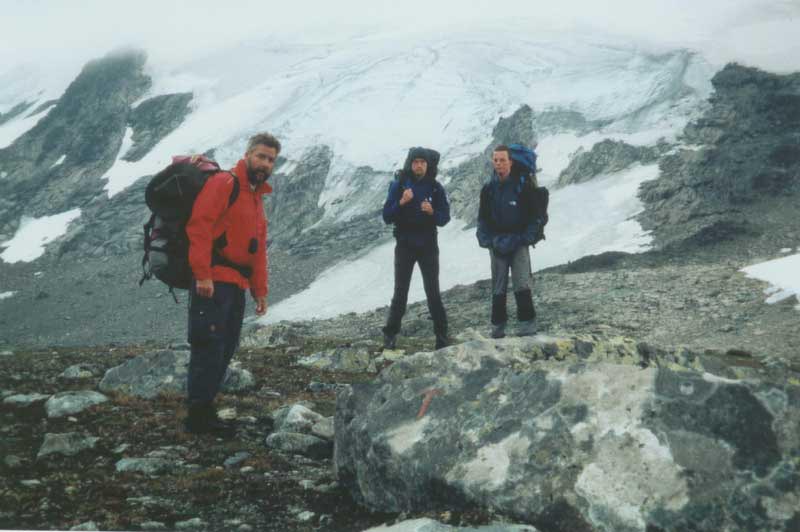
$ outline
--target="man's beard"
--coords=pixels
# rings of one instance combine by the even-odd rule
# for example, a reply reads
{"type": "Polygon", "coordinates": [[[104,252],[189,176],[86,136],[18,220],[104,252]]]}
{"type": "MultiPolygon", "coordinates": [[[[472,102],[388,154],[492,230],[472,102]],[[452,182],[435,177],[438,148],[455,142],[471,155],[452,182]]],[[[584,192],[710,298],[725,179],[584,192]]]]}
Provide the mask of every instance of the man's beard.
{"type": "Polygon", "coordinates": [[[266,170],[258,172],[252,169],[248,163],[247,167],[248,171],[248,178],[250,182],[254,185],[259,185],[266,182],[269,178],[271,174],[270,172],[266,170]]]}

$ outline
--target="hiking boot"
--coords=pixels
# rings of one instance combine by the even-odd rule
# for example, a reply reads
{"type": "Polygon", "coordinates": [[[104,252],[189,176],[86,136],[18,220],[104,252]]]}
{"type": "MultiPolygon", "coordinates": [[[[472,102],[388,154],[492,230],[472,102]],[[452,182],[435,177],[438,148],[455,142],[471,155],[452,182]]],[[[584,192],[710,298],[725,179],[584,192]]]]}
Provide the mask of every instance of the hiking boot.
{"type": "Polygon", "coordinates": [[[524,321],[519,321],[517,328],[517,336],[532,336],[536,334],[536,324],[534,319],[524,321]]]}
{"type": "Polygon", "coordinates": [[[206,405],[193,405],[189,407],[188,414],[184,422],[184,430],[189,433],[196,434],[209,434],[221,437],[229,438],[235,436],[235,427],[218,418],[212,405],[208,404],[206,405]]]}
{"type": "Polygon", "coordinates": [[[436,336],[435,349],[437,350],[442,349],[449,346],[453,343],[451,339],[445,334],[437,334],[436,336]]]}
{"type": "Polygon", "coordinates": [[[384,332],[383,334],[384,340],[383,344],[383,348],[388,350],[392,350],[396,348],[397,335],[395,334],[392,335],[384,332]]]}
{"type": "Polygon", "coordinates": [[[506,323],[502,323],[500,324],[492,324],[491,337],[495,339],[505,338],[505,329],[506,323]]]}

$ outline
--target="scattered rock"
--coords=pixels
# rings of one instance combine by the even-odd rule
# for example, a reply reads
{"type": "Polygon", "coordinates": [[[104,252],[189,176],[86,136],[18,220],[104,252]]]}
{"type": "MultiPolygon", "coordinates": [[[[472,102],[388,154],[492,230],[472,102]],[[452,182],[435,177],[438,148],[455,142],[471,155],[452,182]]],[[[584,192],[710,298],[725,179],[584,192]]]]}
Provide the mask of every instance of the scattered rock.
{"type": "Polygon", "coordinates": [[[272,416],[274,421],[273,429],[277,432],[286,432],[309,433],[314,425],[326,419],[321,415],[300,404],[295,404],[286,407],[282,407],[273,412],[272,416]]]}
{"type": "Polygon", "coordinates": [[[220,409],[217,413],[218,417],[224,420],[233,420],[237,419],[237,412],[235,407],[220,409]]]}
{"type": "Polygon", "coordinates": [[[102,394],[94,391],[86,390],[82,391],[75,391],[61,392],[54,395],[45,403],[45,409],[49,418],[60,417],[79,413],[91,407],[108,401],[108,398],[102,394]]]}
{"type": "Polygon", "coordinates": [[[363,347],[341,347],[330,350],[318,352],[302,358],[298,359],[297,364],[303,366],[332,371],[359,372],[363,372],[368,370],[370,365],[370,355],[368,350],[363,347]]]}
{"type": "Polygon", "coordinates": [[[332,442],[323,440],[315,436],[305,434],[286,432],[277,432],[270,435],[266,438],[266,442],[267,447],[288,453],[304,455],[316,459],[323,459],[332,457],[333,447],[332,442]]]}
{"type": "Polygon", "coordinates": [[[41,394],[35,393],[37,394],[22,394],[10,395],[3,400],[3,403],[14,407],[25,408],[37,403],[43,402],[50,398],[52,395],[41,394]]]}
{"type": "Polygon", "coordinates": [[[371,528],[363,532],[538,532],[538,529],[528,525],[516,525],[504,523],[494,523],[490,525],[478,527],[455,527],[442,524],[429,518],[419,518],[421,519],[406,520],[389,526],[385,525],[371,528]]]}
{"type": "Polygon", "coordinates": [[[23,462],[20,458],[14,455],[9,455],[4,458],[4,463],[8,469],[17,469],[22,466],[23,462]]]}
{"type": "Polygon", "coordinates": [[[84,364],[77,364],[69,367],[60,374],[59,377],[66,380],[70,380],[87,379],[95,377],[97,373],[97,370],[95,366],[84,364]]]}
{"type": "MultiPolygon", "coordinates": [[[[190,354],[186,351],[176,351],[164,350],[144,354],[121,365],[108,370],[99,385],[100,390],[107,393],[118,393],[151,399],[162,393],[185,394],[189,358],[190,354]]],[[[233,362],[229,368],[222,385],[222,392],[231,393],[243,391],[254,386],[255,380],[250,372],[241,368],[238,362],[233,362]]]]}
{"type": "Polygon", "coordinates": [[[335,383],[326,383],[313,381],[308,384],[307,390],[312,393],[316,394],[334,392],[339,389],[342,385],[335,383]]]}
{"type": "Polygon", "coordinates": [[[246,452],[239,452],[225,460],[223,464],[226,468],[230,468],[236,466],[251,457],[250,453],[246,452]]]}
{"type": "Polygon", "coordinates": [[[9,350],[2,350],[4,351],[0,351],[0,356],[13,356],[14,354],[14,352],[9,350]]]}
{"type": "Polygon", "coordinates": [[[37,460],[49,455],[55,454],[59,454],[67,456],[73,456],[85,450],[94,448],[99,438],[87,436],[78,433],[72,432],[70,433],[57,434],[51,433],[45,434],[44,441],[37,455],[37,460]]]}
{"type": "Polygon", "coordinates": [[[32,479],[30,480],[24,480],[20,481],[20,484],[26,487],[34,487],[39,486],[43,483],[37,479],[32,479]]]}
{"type": "Polygon", "coordinates": [[[292,343],[297,343],[298,337],[291,328],[279,324],[264,326],[258,326],[250,330],[243,331],[240,345],[243,347],[258,347],[277,348],[289,346],[292,343]]]}
{"type": "Polygon", "coordinates": [[[139,524],[139,529],[145,531],[153,531],[166,530],[167,527],[164,523],[156,521],[146,521],[139,524]]]}
{"type": "Polygon", "coordinates": [[[125,444],[121,444],[111,451],[115,454],[122,454],[128,449],[131,447],[130,444],[124,443],[125,444]]]}
{"type": "Polygon", "coordinates": [[[117,462],[115,467],[117,472],[134,472],[143,473],[149,475],[157,475],[173,468],[176,464],[169,460],[161,458],[123,458],[117,462]]]}
{"type": "Polygon", "coordinates": [[[297,514],[296,515],[298,521],[303,522],[309,522],[314,519],[317,515],[313,512],[309,511],[303,511],[297,514]]]}
{"type": "Polygon", "coordinates": [[[99,530],[97,524],[93,521],[88,521],[70,528],[70,531],[95,531],[99,530]]]}
{"type": "Polygon", "coordinates": [[[188,520],[175,523],[175,529],[180,530],[202,529],[207,527],[207,523],[199,518],[193,518],[188,520]]]}

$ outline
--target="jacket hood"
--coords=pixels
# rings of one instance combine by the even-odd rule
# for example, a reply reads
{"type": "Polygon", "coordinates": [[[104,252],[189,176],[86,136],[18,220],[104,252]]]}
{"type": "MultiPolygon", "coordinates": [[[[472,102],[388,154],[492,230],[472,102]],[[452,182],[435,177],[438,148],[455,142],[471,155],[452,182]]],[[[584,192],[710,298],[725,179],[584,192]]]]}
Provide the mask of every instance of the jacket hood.
{"type": "Polygon", "coordinates": [[[411,167],[412,162],[414,159],[421,158],[427,162],[427,170],[424,178],[429,179],[435,179],[438,173],[438,163],[440,159],[440,153],[437,151],[432,149],[421,147],[410,147],[403,169],[403,175],[412,176],[411,167]]]}
{"type": "MultiPolygon", "coordinates": [[[[232,171],[239,180],[240,187],[250,187],[249,175],[247,169],[247,164],[244,159],[240,159],[232,171]]],[[[270,194],[273,190],[271,186],[268,182],[264,182],[257,187],[255,191],[256,194],[270,194]]]]}

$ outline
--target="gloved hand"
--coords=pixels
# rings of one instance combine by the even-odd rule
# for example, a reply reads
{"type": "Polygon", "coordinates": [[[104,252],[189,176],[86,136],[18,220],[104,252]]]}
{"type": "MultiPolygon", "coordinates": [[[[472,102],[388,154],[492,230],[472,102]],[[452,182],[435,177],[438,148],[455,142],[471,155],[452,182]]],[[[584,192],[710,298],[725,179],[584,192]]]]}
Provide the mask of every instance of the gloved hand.
{"type": "Polygon", "coordinates": [[[519,248],[522,243],[522,239],[519,235],[512,233],[502,234],[495,236],[492,240],[492,249],[497,253],[501,255],[511,255],[519,248]]]}

